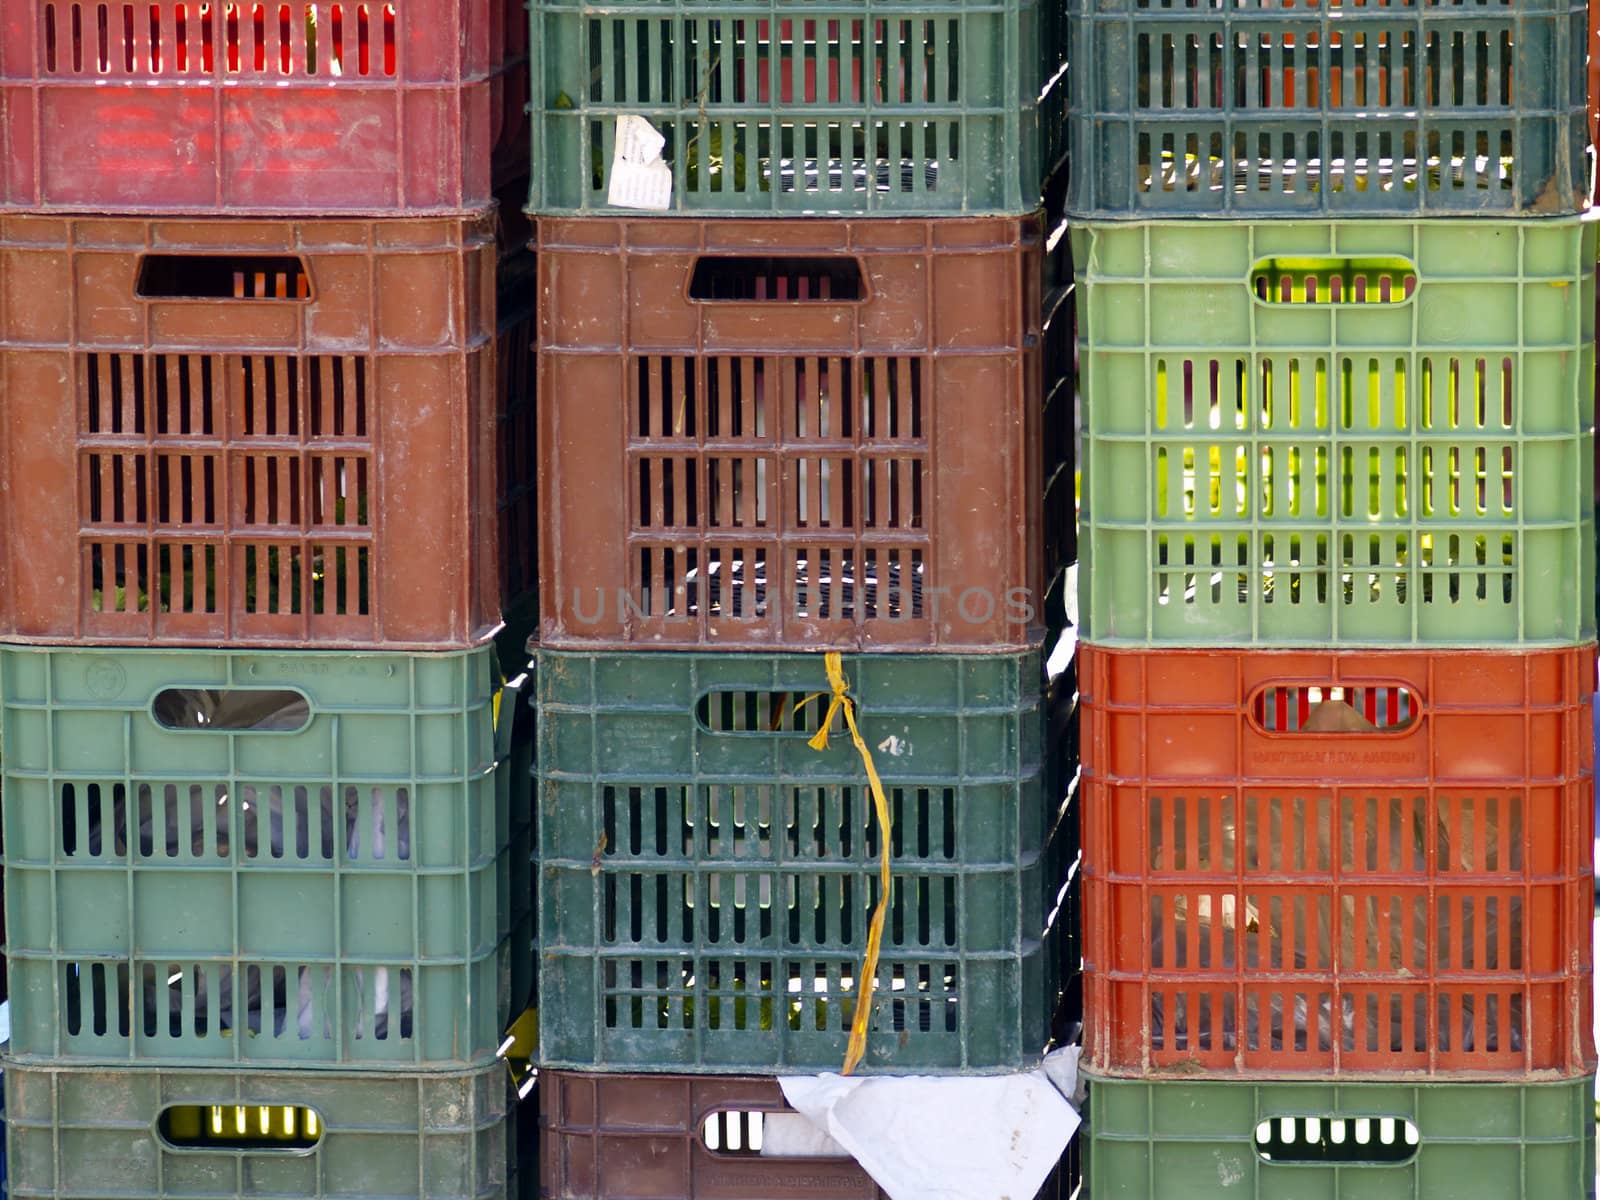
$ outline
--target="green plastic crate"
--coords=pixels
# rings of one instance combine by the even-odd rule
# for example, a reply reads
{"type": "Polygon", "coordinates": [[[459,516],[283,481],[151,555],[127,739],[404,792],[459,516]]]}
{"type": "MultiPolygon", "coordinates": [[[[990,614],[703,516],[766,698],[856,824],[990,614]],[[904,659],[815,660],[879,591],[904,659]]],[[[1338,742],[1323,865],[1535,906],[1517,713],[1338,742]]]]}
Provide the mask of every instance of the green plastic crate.
{"type": "Polygon", "coordinates": [[[1581,210],[1588,194],[1586,83],[1583,70],[1588,24],[1584,0],[1498,0],[1494,3],[1363,3],[1196,5],[1157,4],[1144,0],[1071,0],[1068,35],[1074,49],[1071,98],[1072,213],[1089,219],[1238,218],[1332,216],[1543,215],[1581,210]]]}
{"type": "Polygon", "coordinates": [[[96,1069],[23,1065],[4,1062],[9,1196],[79,1200],[114,1196],[135,1200],[204,1200],[273,1196],[313,1200],[336,1197],[498,1200],[508,1196],[506,1135],[507,1085],[503,1065],[493,1062],[469,1072],[393,1074],[285,1071],[225,1072],[147,1068],[96,1069]],[[249,1133],[264,1116],[277,1129],[287,1106],[310,1108],[316,1116],[315,1144],[309,1148],[263,1139],[246,1147],[217,1142],[195,1148],[162,1115],[177,1106],[222,1107],[225,1133],[239,1108],[249,1133]]]}
{"type": "Polygon", "coordinates": [[[451,1067],[492,1057],[508,1014],[530,991],[530,721],[514,688],[499,694],[494,649],[435,655],[124,650],[113,652],[0,647],[0,722],[8,752],[3,766],[5,883],[13,1052],[18,1058],[160,1064],[451,1067]],[[286,710],[260,698],[288,691],[304,699],[286,710]],[[178,689],[210,693],[204,704],[178,703],[178,689]]]}
{"type": "MultiPolygon", "coordinates": [[[[822,654],[541,653],[537,654],[540,1061],[543,1066],[587,1070],[749,1072],[838,1070],[843,1060],[876,879],[878,842],[863,765],[840,718],[825,752],[807,745],[826,708],[827,683],[822,654]]],[[[1071,764],[1061,761],[1062,735],[1048,737],[1039,654],[847,656],[843,666],[894,815],[891,901],[864,1070],[976,1072],[1023,1070],[1041,1056],[1061,979],[1059,928],[1045,925],[1076,843],[1056,830],[1071,764]]]]}
{"type": "Polygon", "coordinates": [[[1080,363],[1085,424],[1079,609],[1083,636],[1105,644],[1570,644],[1594,636],[1593,405],[1595,225],[1588,220],[1163,223],[1077,226],[1072,233],[1080,290],[1080,363]]]}
{"type": "Polygon", "coordinates": [[[1560,1082],[1488,1082],[1419,1085],[1298,1082],[1144,1081],[1088,1076],[1087,1194],[1095,1200],[1234,1200],[1511,1200],[1592,1200],[1595,1194],[1594,1080],[1594,1075],[1560,1082]],[[1342,1143],[1327,1119],[1342,1117],[1342,1143]],[[1395,1118],[1387,1128],[1371,1118],[1395,1118]]]}
{"type": "Polygon", "coordinates": [[[1033,0],[862,1],[847,6],[690,0],[608,3],[535,0],[532,4],[532,178],[529,211],[540,215],[630,211],[609,204],[618,116],[642,116],[666,139],[661,156],[671,169],[671,210],[694,213],[923,215],[1030,212],[1038,205],[1042,184],[1065,148],[1064,40],[1046,36],[1062,19],[1033,0]]]}

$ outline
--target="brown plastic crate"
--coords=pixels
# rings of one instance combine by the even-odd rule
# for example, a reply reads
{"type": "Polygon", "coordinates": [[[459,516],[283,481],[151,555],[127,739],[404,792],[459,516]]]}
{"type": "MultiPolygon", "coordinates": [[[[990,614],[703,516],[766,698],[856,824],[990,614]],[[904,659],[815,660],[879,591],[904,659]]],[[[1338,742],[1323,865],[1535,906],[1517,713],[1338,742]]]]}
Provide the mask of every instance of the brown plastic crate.
{"type": "MultiPolygon", "coordinates": [[[[501,612],[496,502],[527,482],[498,478],[496,416],[526,402],[496,390],[527,376],[507,362],[496,371],[496,216],[491,208],[467,219],[263,221],[0,217],[0,525],[0,634],[10,639],[130,644],[430,648],[476,644],[495,633],[501,612]]],[[[529,343],[511,328],[499,344],[526,355],[529,343]]]]}
{"type": "MultiPolygon", "coordinates": [[[[888,1196],[852,1158],[763,1157],[751,1143],[769,1114],[792,1113],[775,1078],[602,1074],[543,1071],[538,1084],[542,1148],[540,1196],[545,1200],[626,1200],[646,1196],[663,1200],[781,1200],[795,1195],[822,1200],[888,1200],[888,1196]]],[[[1081,1168],[1075,1139],[1035,1200],[1067,1200],[1076,1194],[1081,1168]]]]}
{"type": "Polygon", "coordinates": [[[1047,472],[1042,453],[1040,220],[1032,217],[940,220],[544,219],[537,222],[541,308],[539,346],[542,641],[548,646],[1016,650],[1034,643],[1042,624],[1043,591],[1057,564],[1044,562],[1042,508],[1070,498],[1071,473],[1047,472]]]}

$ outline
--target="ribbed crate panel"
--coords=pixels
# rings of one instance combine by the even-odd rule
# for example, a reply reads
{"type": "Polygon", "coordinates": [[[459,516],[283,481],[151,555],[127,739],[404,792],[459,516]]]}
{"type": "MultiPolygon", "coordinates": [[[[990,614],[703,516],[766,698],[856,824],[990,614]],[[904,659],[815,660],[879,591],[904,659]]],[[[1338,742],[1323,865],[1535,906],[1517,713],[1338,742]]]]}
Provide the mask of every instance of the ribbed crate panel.
{"type": "Polygon", "coordinates": [[[523,1004],[528,988],[529,735],[510,690],[496,698],[494,650],[432,656],[59,650],[0,648],[7,932],[12,1008],[11,1055],[27,1060],[412,1068],[457,1066],[493,1056],[513,1003],[523,1004]]]}
{"type": "Polygon", "coordinates": [[[1349,0],[1307,6],[1279,0],[1248,6],[1196,7],[1156,0],[1073,0],[1070,6],[1072,213],[1089,218],[1380,216],[1561,214],[1582,210],[1589,196],[1583,63],[1587,42],[1585,0],[1506,0],[1500,3],[1443,4],[1430,0],[1378,4],[1349,0]]]}
{"type": "Polygon", "coordinates": [[[390,1197],[411,1200],[504,1200],[508,1196],[506,1138],[507,1089],[503,1064],[493,1062],[467,1073],[360,1075],[287,1071],[225,1072],[139,1068],[100,1070],[4,1063],[10,1196],[75,1200],[114,1196],[137,1200],[224,1200],[274,1196],[321,1200],[390,1197]],[[311,1137],[298,1139],[203,1139],[172,1129],[170,1113],[177,1106],[221,1109],[224,1135],[236,1121],[251,1131],[264,1120],[280,1131],[287,1109],[310,1108],[315,1120],[311,1137]]]}
{"type": "Polygon", "coordinates": [[[1468,645],[1579,642],[1594,634],[1593,439],[1594,225],[1588,221],[1478,221],[1080,225],[1075,229],[1085,430],[1080,607],[1084,637],[1116,644],[1468,645]]]}
{"type": "Polygon", "coordinates": [[[538,0],[532,4],[534,170],[529,210],[543,215],[620,211],[610,200],[618,117],[645,117],[666,141],[661,155],[672,171],[668,208],[687,213],[818,215],[1023,214],[1037,207],[1043,182],[1062,155],[1065,138],[1064,40],[1048,36],[1053,20],[1032,0],[953,0],[909,6],[872,0],[845,7],[769,2],[576,3],[538,0]]]}
{"type": "Polygon", "coordinates": [[[1493,1075],[1509,1079],[1592,1070],[1593,734],[1594,648],[1532,653],[1126,651],[1079,646],[1084,727],[1086,1062],[1119,1074],[1383,1076],[1493,1075]]]}
{"type": "Polygon", "coordinates": [[[532,425],[530,311],[507,306],[516,323],[497,327],[496,214],[488,209],[467,220],[271,221],[0,217],[0,486],[7,498],[0,527],[0,633],[14,641],[450,650],[487,641],[507,607],[531,594],[531,542],[506,555],[507,584],[528,590],[502,595],[496,507],[508,503],[508,534],[525,531],[532,465],[529,454],[502,454],[495,423],[532,425]]]}
{"type": "Polygon", "coordinates": [[[1085,1154],[1088,1194],[1096,1200],[1231,1200],[1240,1194],[1267,1200],[1370,1200],[1504,1200],[1508,1197],[1546,1197],[1579,1200],[1595,1195],[1594,1075],[1562,1082],[1425,1084],[1253,1083],[1179,1080],[1123,1081],[1091,1075],[1085,1154]]]}
{"type": "MultiPolygon", "coordinates": [[[[540,1058],[550,1068],[719,1073],[835,1070],[843,1060],[877,875],[878,834],[863,766],[841,725],[823,753],[807,745],[823,716],[827,684],[821,655],[637,654],[589,655],[542,650],[537,654],[540,1058]]],[[[1062,981],[1061,925],[1046,927],[1076,845],[1058,830],[1072,746],[1065,732],[1072,694],[1052,701],[1049,729],[1039,655],[851,656],[842,664],[894,814],[893,879],[865,1069],[983,1073],[1025,1069],[1043,1050],[1062,981]]]]}

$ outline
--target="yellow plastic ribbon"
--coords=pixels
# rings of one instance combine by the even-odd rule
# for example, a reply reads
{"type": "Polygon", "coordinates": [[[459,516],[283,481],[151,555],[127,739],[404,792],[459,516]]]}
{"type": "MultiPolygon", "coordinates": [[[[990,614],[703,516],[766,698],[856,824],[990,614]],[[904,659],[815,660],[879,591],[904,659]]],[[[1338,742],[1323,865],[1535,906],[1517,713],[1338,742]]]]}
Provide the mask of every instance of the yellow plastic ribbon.
{"type": "Polygon", "coordinates": [[[841,709],[853,742],[866,768],[880,832],[880,894],[871,918],[864,961],[856,981],[856,1005],[842,1075],[850,1075],[864,1056],[870,1021],[871,1007],[891,884],[891,813],[871,752],[861,735],[855,719],[854,704],[848,694],[848,681],[843,673],[841,655],[837,652],[828,652],[823,659],[832,695],[819,730],[807,744],[816,751],[826,751],[834,718],[841,709]]]}

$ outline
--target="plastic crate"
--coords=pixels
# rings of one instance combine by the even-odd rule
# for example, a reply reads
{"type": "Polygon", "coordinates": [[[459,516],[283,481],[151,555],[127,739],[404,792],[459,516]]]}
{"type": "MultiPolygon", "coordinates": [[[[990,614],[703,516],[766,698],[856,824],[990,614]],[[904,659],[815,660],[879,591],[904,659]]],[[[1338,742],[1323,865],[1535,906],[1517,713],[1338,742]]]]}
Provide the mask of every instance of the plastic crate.
{"type": "Polygon", "coordinates": [[[526,744],[513,749],[517,696],[496,690],[494,650],[431,656],[54,650],[0,647],[0,695],[3,699],[5,879],[14,1058],[173,1065],[232,1064],[410,1068],[456,1066],[492,1057],[508,1018],[529,993],[530,801],[526,744]]]}
{"type": "Polygon", "coordinates": [[[135,1068],[108,1070],[5,1064],[5,1078],[11,1196],[80,1200],[114,1195],[138,1200],[223,1199],[289,1195],[307,1199],[388,1197],[436,1200],[505,1200],[507,1188],[505,1069],[495,1062],[469,1072],[373,1075],[306,1072],[221,1072],[135,1068]],[[213,1107],[222,1109],[221,1137],[205,1119],[197,1132],[178,1110],[198,1107],[206,1118],[213,1107]],[[311,1109],[315,1124],[308,1123],[296,1109],[311,1109]],[[284,1123],[293,1117],[293,1136],[284,1136],[284,1123]],[[262,1121],[271,1125],[268,1136],[258,1136],[262,1121]]]}
{"type": "MultiPolygon", "coordinates": [[[[771,1078],[652,1075],[606,1075],[543,1071],[539,1084],[543,1153],[543,1192],[545,1200],[618,1200],[643,1195],[671,1200],[732,1196],[772,1198],[812,1196],[836,1200],[887,1200],[888,1196],[852,1158],[770,1156],[760,1150],[770,1124],[784,1120],[810,1124],[787,1105],[777,1081],[771,1078]]],[[[1068,1200],[1076,1194],[1078,1159],[1069,1153],[1040,1191],[1036,1200],[1068,1200]]]]}
{"type": "Polygon", "coordinates": [[[1042,561],[1041,514],[1071,504],[1070,479],[1041,461],[1040,225],[1031,218],[930,221],[540,220],[540,446],[542,643],[550,646],[1018,650],[1039,643],[1045,582],[1062,564],[1042,561]],[[623,482],[595,491],[595,479],[623,482]]]}
{"type": "Polygon", "coordinates": [[[533,4],[533,176],[529,210],[543,215],[621,211],[610,202],[618,117],[644,117],[665,140],[661,156],[671,169],[670,208],[676,211],[798,215],[1026,213],[1038,205],[1042,183],[1065,151],[1064,40],[1050,37],[1055,19],[1033,0],[921,0],[913,5],[867,0],[843,6],[779,3],[751,7],[742,3],[536,0],[533,4]]]}
{"type": "Polygon", "coordinates": [[[164,4],[157,0],[9,0],[0,19],[0,206],[29,210],[182,214],[407,214],[472,211],[490,202],[492,185],[526,176],[528,70],[526,21],[516,0],[389,0],[386,4],[317,0],[291,6],[266,3],[164,4]]]}
{"type": "Polygon", "coordinates": [[[1202,9],[1155,0],[1073,0],[1068,18],[1072,52],[1070,143],[1074,171],[1071,211],[1090,218],[1189,216],[1240,217],[1564,213],[1586,208],[1589,191],[1585,102],[1586,0],[1506,0],[1497,4],[1449,5],[1413,0],[1383,6],[1350,0],[1307,6],[1289,2],[1202,9]]]}
{"type": "Polygon", "coordinates": [[[1593,1070],[1591,922],[1594,820],[1592,716],[1596,655],[1591,646],[1530,654],[1133,651],[1080,647],[1083,685],[1088,1063],[1119,1073],[1516,1074],[1593,1070]]]}
{"type": "Polygon", "coordinates": [[[1600,5],[1594,0],[1589,0],[1588,77],[1589,132],[1591,144],[1600,139],[1600,5]]]}
{"type": "Polygon", "coordinates": [[[1462,645],[1579,642],[1594,635],[1593,397],[1595,225],[1579,220],[1479,221],[1094,225],[1075,228],[1084,406],[1082,634],[1100,643],[1462,645]]]}
{"type": "Polygon", "coordinates": [[[1087,1194],[1097,1200],[1228,1200],[1243,1194],[1263,1200],[1300,1200],[1304,1198],[1408,1200],[1505,1200],[1509,1197],[1591,1198],[1595,1191],[1594,1076],[1579,1079],[1517,1083],[1335,1084],[1313,1082],[1127,1081],[1090,1076],[1086,1158],[1087,1194]]]}
{"type": "MultiPolygon", "coordinates": [[[[871,905],[876,904],[878,837],[862,761],[841,726],[823,753],[807,745],[823,717],[827,685],[821,655],[574,654],[541,649],[537,656],[540,1062],[560,1069],[781,1073],[837,1070],[843,1061],[871,905]]],[[[1029,1068],[1044,1050],[1060,984],[1059,928],[1045,925],[1066,876],[1065,835],[1052,835],[1063,808],[1066,739],[1047,735],[1041,662],[1037,655],[851,657],[843,662],[863,736],[873,751],[894,818],[893,879],[864,1071],[990,1073],[1029,1068]]]]}
{"type": "Polygon", "coordinates": [[[443,649],[485,642],[519,596],[500,592],[495,501],[527,490],[531,480],[499,477],[499,467],[532,463],[497,459],[496,419],[526,409],[532,398],[495,390],[527,380],[531,342],[508,329],[497,342],[508,358],[496,369],[496,218],[490,209],[470,219],[266,222],[0,216],[0,489],[6,497],[0,567],[0,634],[10,639],[82,643],[443,649]]]}

